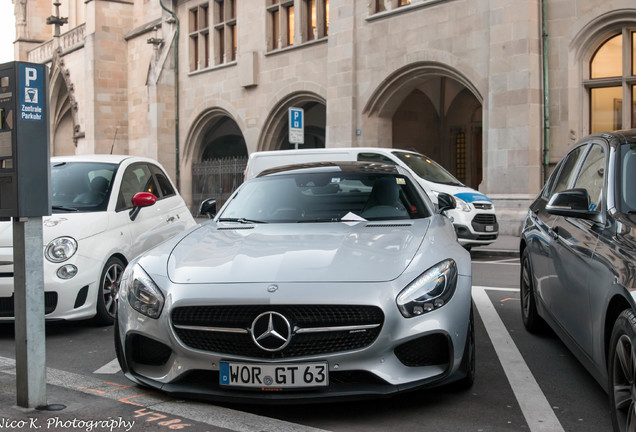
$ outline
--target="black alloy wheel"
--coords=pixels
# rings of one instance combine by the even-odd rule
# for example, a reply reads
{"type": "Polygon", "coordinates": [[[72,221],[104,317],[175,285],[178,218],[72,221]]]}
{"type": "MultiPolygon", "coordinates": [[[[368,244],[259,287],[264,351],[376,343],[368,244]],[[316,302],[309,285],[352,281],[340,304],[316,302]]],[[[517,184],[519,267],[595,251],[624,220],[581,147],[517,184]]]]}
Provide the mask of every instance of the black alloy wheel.
{"type": "Polygon", "coordinates": [[[635,351],[636,337],[636,316],[630,308],[620,314],[614,325],[612,333],[608,363],[609,390],[611,414],[614,431],[627,432],[636,432],[636,355],[635,351]]]}
{"type": "Polygon", "coordinates": [[[100,279],[100,283],[98,288],[97,305],[96,304],[97,313],[94,319],[94,322],[101,325],[113,325],[117,306],[116,299],[125,265],[122,260],[116,257],[111,257],[107,262],[104,268],[100,279]]]}
{"type": "Polygon", "coordinates": [[[545,321],[539,315],[537,310],[536,303],[531,265],[527,249],[524,249],[521,259],[520,290],[522,320],[525,328],[532,333],[539,333],[545,330],[545,321]]]}

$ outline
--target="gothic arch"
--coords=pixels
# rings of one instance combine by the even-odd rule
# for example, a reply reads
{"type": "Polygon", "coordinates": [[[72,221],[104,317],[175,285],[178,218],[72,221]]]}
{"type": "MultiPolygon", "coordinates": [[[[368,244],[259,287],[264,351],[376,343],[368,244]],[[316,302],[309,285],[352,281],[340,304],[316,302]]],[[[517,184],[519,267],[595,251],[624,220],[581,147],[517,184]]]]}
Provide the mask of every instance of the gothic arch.
{"type": "Polygon", "coordinates": [[[471,92],[479,102],[483,104],[483,98],[477,88],[462,74],[455,69],[444,64],[432,61],[422,61],[404,66],[386,77],[373,92],[363,110],[364,113],[370,116],[376,115],[380,117],[390,117],[394,114],[401,102],[423,82],[431,78],[438,77],[450,78],[458,82],[471,91],[471,92]]]}
{"type": "Polygon", "coordinates": [[[279,138],[285,133],[284,129],[288,126],[288,108],[293,107],[304,108],[306,117],[305,124],[305,136],[312,135],[318,137],[322,136],[322,144],[316,145],[324,147],[324,134],[326,119],[326,103],[325,98],[313,92],[305,91],[297,91],[286,95],[286,97],[278,99],[274,105],[270,108],[269,113],[261,129],[261,134],[258,141],[257,151],[273,150],[277,150],[281,148],[279,138]],[[308,110],[314,110],[314,121],[308,120],[308,110]]]}
{"type": "Polygon", "coordinates": [[[63,155],[74,154],[78,139],[84,136],[80,129],[78,117],[78,105],[75,97],[74,86],[70,78],[70,71],[65,67],[64,60],[61,56],[61,49],[58,48],[53,55],[49,79],[50,85],[50,107],[51,153],[53,155],[63,155]]]}

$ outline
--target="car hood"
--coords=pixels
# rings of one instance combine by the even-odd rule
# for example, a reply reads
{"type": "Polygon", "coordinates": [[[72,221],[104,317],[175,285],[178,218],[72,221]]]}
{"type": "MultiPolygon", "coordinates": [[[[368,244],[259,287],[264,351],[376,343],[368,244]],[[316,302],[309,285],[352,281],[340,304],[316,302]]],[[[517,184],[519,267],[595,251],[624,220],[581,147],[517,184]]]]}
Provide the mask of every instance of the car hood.
{"type": "MultiPolygon", "coordinates": [[[[101,233],[106,229],[108,222],[108,216],[106,212],[92,212],[88,213],[71,213],[57,214],[43,217],[43,244],[45,245],[55,238],[62,236],[70,236],[78,241],[91,236],[101,233]]],[[[13,222],[0,222],[0,247],[11,247],[13,244],[12,238],[13,228],[13,222]]]]}
{"type": "Polygon", "coordinates": [[[205,224],[184,237],[172,251],[168,260],[168,276],[173,282],[183,284],[218,283],[287,282],[373,282],[394,280],[403,272],[416,255],[429,227],[429,220],[423,219],[414,221],[397,221],[393,223],[375,223],[367,222],[345,223],[269,224],[247,225],[220,223],[205,224]]]}

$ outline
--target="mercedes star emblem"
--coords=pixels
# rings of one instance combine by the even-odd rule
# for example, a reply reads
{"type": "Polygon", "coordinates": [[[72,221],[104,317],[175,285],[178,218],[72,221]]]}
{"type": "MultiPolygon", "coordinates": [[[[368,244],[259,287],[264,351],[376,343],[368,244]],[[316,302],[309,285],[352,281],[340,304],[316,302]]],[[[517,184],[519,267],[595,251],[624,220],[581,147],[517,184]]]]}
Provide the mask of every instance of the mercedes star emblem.
{"type": "Polygon", "coordinates": [[[277,312],[269,311],[258,315],[253,321],[251,329],[251,337],[257,346],[266,351],[273,352],[282,350],[288,345],[291,339],[291,329],[289,321],[281,314],[277,312]]]}

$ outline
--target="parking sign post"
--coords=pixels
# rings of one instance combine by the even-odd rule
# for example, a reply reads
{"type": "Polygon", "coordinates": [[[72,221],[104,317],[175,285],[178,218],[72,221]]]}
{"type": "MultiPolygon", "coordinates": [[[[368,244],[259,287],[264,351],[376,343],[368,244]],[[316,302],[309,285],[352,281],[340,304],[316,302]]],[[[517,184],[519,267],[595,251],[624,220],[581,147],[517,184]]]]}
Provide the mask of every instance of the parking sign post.
{"type": "Polygon", "coordinates": [[[25,62],[11,62],[0,65],[0,220],[13,220],[13,276],[14,288],[13,305],[15,325],[16,372],[16,389],[18,406],[29,408],[46,406],[45,317],[43,264],[43,237],[42,216],[51,214],[49,187],[50,180],[49,147],[48,86],[48,70],[45,65],[25,62]]]}
{"type": "Polygon", "coordinates": [[[298,149],[298,144],[304,144],[304,110],[301,108],[289,107],[289,142],[295,144],[295,149],[298,149]]]}

